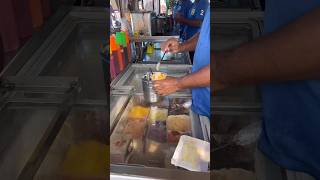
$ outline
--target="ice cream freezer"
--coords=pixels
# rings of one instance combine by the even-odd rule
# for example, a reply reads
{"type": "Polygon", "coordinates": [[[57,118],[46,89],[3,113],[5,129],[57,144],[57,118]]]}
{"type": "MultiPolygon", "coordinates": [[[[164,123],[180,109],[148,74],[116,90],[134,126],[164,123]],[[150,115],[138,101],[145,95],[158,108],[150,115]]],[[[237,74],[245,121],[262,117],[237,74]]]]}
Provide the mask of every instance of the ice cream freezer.
{"type": "MultiPolygon", "coordinates": [[[[212,14],[211,27],[213,30],[213,45],[212,49],[217,51],[221,51],[226,50],[237,47],[244,43],[249,42],[261,36],[262,32],[262,21],[261,23],[262,14],[258,12],[216,12],[212,14]]],[[[259,87],[255,86],[241,86],[243,87],[232,88],[228,88],[222,91],[217,92],[213,99],[213,103],[215,103],[215,107],[228,107],[239,108],[243,107],[247,108],[252,108],[252,110],[260,110],[260,102],[261,100],[259,87]]]]}
{"type": "MultiPolygon", "coordinates": [[[[184,135],[201,139],[210,136],[202,127],[200,117],[190,110],[190,106],[186,106],[191,100],[191,94],[190,90],[180,91],[169,96],[158,98],[161,100],[151,104],[144,99],[143,80],[144,74],[148,72],[156,72],[156,64],[141,64],[135,63],[129,65],[118,77],[111,82],[110,109],[110,149],[111,179],[126,179],[130,178],[143,179],[180,179],[178,178],[193,179],[196,177],[206,179],[210,178],[210,172],[194,172],[172,165],[171,161],[181,136],[184,135]]],[[[180,77],[191,73],[191,65],[176,64],[164,64],[160,66],[160,71],[166,73],[170,76],[180,77]]]]}
{"type": "Polygon", "coordinates": [[[175,166],[170,163],[181,136],[185,135],[194,137],[200,139],[204,137],[200,122],[199,116],[195,114],[188,108],[183,106],[185,102],[190,101],[190,95],[164,97],[161,101],[151,104],[146,103],[142,95],[132,93],[130,94],[112,94],[110,98],[112,106],[110,106],[110,151],[111,177],[116,179],[121,178],[156,179],[175,179],[183,177],[191,179],[197,175],[206,179],[210,178],[210,172],[192,172],[175,166]]]}

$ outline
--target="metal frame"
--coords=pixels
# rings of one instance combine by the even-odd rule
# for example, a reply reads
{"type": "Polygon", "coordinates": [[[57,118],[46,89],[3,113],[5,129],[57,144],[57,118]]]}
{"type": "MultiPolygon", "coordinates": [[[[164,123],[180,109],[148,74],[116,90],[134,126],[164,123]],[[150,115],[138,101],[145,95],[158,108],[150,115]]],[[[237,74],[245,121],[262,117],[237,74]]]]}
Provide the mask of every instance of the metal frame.
{"type": "Polygon", "coordinates": [[[179,179],[190,180],[200,179],[203,180],[210,179],[210,172],[193,172],[185,170],[173,169],[158,168],[148,167],[135,166],[115,165],[111,164],[110,167],[110,173],[111,171],[110,178],[113,180],[119,180],[115,177],[123,176],[122,177],[132,178],[136,177],[138,179],[144,179],[142,178],[151,179],[158,179],[175,180],[179,179]]]}
{"type": "Polygon", "coordinates": [[[179,36],[141,36],[138,38],[131,37],[130,40],[134,42],[164,42],[169,39],[172,38],[180,39],[179,38],[179,36]]]}

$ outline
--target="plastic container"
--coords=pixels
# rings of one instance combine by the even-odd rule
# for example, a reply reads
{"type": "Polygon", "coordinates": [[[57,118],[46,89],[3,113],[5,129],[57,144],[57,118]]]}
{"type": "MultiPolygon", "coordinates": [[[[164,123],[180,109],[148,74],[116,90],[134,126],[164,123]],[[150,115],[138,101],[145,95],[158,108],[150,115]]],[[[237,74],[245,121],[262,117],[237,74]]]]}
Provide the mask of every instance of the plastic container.
{"type": "Polygon", "coordinates": [[[166,122],[167,128],[167,139],[168,143],[174,144],[179,142],[181,136],[186,135],[190,135],[190,137],[192,133],[191,126],[191,121],[189,116],[185,115],[169,115],[166,122]]]}
{"type": "Polygon", "coordinates": [[[188,136],[181,136],[180,140],[177,147],[171,160],[171,164],[184,168],[191,171],[195,171],[204,172],[208,171],[209,167],[210,157],[210,143],[188,136]]]}
{"type": "Polygon", "coordinates": [[[154,124],[149,125],[148,130],[147,138],[158,142],[165,143],[167,141],[166,128],[165,122],[158,121],[154,124]]]}
{"type": "Polygon", "coordinates": [[[166,120],[168,116],[168,109],[162,108],[160,108],[152,106],[150,110],[149,118],[148,119],[148,123],[151,124],[155,124],[157,120],[158,121],[166,121],[166,120]]]}

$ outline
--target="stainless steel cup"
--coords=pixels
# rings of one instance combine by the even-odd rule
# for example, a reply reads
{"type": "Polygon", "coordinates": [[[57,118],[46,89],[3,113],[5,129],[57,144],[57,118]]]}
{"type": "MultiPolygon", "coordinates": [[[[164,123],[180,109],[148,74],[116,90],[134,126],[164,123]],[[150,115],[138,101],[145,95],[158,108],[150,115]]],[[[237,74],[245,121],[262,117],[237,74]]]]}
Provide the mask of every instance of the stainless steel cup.
{"type": "Polygon", "coordinates": [[[146,79],[147,78],[142,78],[142,83],[143,89],[144,99],[146,103],[154,103],[159,102],[161,98],[155,91],[153,87],[153,83],[152,80],[146,79]]]}

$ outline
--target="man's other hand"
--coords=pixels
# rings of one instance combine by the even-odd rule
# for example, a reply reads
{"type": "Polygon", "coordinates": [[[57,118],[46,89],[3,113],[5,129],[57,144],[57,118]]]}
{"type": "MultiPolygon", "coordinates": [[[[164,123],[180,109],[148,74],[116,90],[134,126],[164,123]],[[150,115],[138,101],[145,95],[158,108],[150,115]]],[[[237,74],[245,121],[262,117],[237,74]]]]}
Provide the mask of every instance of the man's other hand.
{"type": "Polygon", "coordinates": [[[179,39],[173,38],[168,39],[166,42],[161,43],[161,50],[163,51],[167,51],[174,54],[180,52],[181,52],[181,46],[178,40],[179,39]]]}
{"type": "Polygon", "coordinates": [[[179,80],[181,79],[174,77],[167,77],[166,79],[162,80],[153,81],[155,90],[159,95],[164,96],[171,94],[181,89],[179,85],[179,80]]]}

